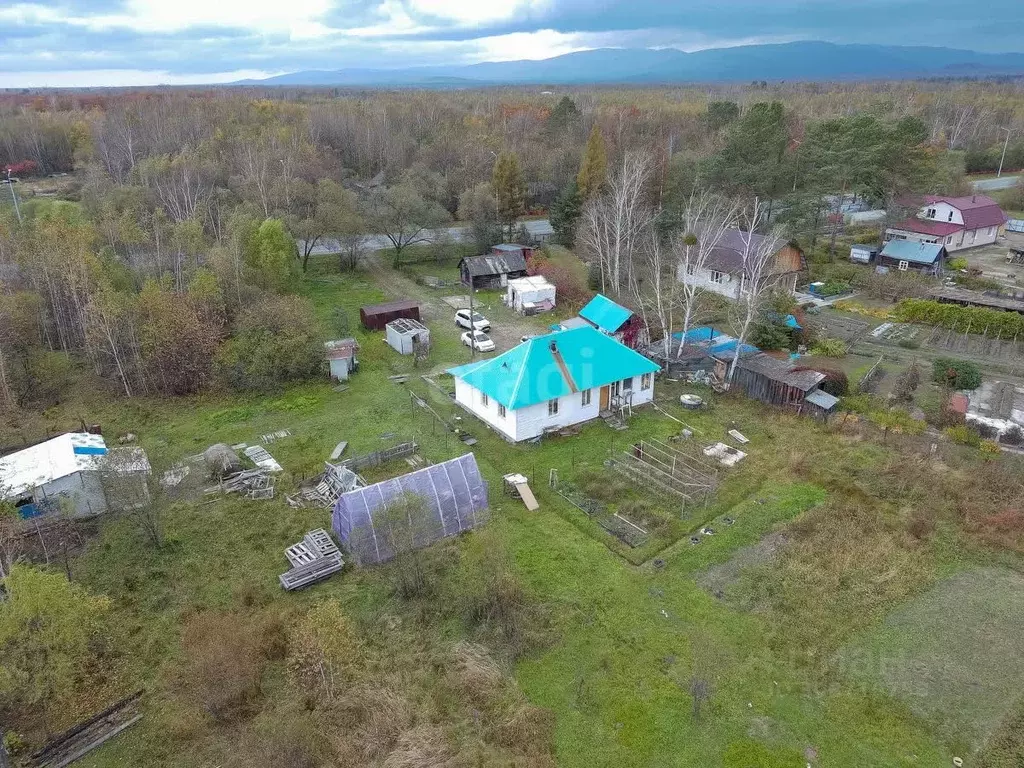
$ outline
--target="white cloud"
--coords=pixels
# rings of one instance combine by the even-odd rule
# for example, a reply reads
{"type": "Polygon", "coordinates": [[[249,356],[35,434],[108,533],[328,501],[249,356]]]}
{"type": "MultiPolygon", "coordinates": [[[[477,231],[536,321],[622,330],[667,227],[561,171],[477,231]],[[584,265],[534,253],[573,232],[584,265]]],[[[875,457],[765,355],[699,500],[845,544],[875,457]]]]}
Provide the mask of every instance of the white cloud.
{"type": "Polygon", "coordinates": [[[247,70],[201,74],[175,74],[164,71],[121,69],[100,70],[0,72],[0,88],[41,88],[64,87],[74,88],[170,85],[211,84],[231,82],[243,79],[260,79],[282,73],[277,71],[247,70]]]}
{"type": "Polygon", "coordinates": [[[471,26],[491,22],[507,20],[532,11],[541,11],[551,7],[551,0],[409,0],[410,7],[417,12],[471,26]]]}
{"type": "Polygon", "coordinates": [[[595,47],[588,45],[576,34],[559,32],[548,29],[531,32],[522,32],[475,39],[472,44],[479,47],[479,52],[465,57],[471,61],[510,61],[528,59],[540,60],[595,47]]]}

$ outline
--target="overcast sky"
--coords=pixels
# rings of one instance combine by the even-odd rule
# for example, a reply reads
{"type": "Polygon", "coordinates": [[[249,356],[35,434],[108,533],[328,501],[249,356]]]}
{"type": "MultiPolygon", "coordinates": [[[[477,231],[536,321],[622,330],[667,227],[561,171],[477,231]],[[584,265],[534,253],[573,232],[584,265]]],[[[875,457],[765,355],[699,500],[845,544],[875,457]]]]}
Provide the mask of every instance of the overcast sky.
{"type": "Polygon", "coordinates": [[[541,58],[597,47],[672,47],[687,51],[752,43],[822,40],[830,42],[935,45],[993,52],[1024,51],[1022,0],[984,0],[973,4],[949,0],[272,0],[0,0],[0,87],[121,85],[220,82],[308,69],[375,68],[541,58]]]}

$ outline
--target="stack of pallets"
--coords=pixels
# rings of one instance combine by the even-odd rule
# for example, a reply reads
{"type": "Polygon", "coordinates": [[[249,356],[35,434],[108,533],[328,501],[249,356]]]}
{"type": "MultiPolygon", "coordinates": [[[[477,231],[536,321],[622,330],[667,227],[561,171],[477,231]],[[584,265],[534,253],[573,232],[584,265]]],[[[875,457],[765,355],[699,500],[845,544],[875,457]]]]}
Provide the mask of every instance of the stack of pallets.
{"type": "Polygon", "coordinates": [[[278,577],[283,588],[289,591],[300,589],[325,579],[341,570],[344,564],[340,551],[325,529],[317,529],[307,533],[302,541],[287,548],[285,554],[293,568],[278,577]]]}

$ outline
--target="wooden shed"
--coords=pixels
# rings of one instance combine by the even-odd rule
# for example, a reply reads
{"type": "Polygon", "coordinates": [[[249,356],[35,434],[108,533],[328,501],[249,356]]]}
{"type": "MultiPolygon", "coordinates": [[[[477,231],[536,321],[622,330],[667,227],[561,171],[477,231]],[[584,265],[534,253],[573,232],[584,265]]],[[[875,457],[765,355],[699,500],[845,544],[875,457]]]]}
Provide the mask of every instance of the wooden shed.
{"type": "Polygon", "coordinates": [[[808,369],[793,369],[788,362],[760,353],[739,360],[731,384],[742,390],[747,396],[769,405],[782,407],[817,416],[826,416],[834,410],[838,401],[832,396],[820,391],[820,386],[826,377],[820,372],[808,369]]]}
{"type": "Polygon", "coordinates": [[[360,307],[360,317],[362,325],[369,330],[384,330],[387,323],[400,318],[420,321],[420,303],[414,300],[398,300],[379,304],[360,307]]]}

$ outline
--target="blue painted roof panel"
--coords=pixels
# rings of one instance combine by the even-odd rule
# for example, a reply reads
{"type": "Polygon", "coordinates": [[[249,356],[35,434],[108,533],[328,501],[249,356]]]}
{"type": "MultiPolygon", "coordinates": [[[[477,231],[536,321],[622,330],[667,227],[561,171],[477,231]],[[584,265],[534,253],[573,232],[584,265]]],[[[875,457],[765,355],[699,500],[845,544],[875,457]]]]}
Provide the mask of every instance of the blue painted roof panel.
{"type": "Polygon", "coordinates": [[[602,330],[609,333],[616,333],[629,319],[634,313],[601,294],[597,294],[580,312],[579,315],[602,330]]]}
{"type": "Polygon", "coordinates": [[[909,240],[890,240],[883,248],[881,255],[894,259],[906,261],[913,263],[930,265],[936,263],[944,246],[938,243],[925,243],[909,240]]]}
{"type": "Polygon", "coordinates": [[[625,378],[659,371],[657,364],[590,326],[556,332],[533,338],[492,359],[448,369],[449,373],[483,392],[507,408],[513,410],[567,395],[573,392],[605,385],[625,378]],[[570,378],[571,385],[551,349],[553,342],[570,378]]]}

